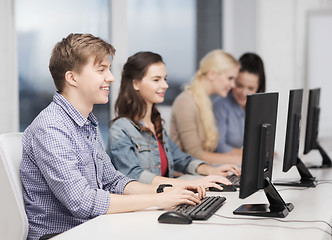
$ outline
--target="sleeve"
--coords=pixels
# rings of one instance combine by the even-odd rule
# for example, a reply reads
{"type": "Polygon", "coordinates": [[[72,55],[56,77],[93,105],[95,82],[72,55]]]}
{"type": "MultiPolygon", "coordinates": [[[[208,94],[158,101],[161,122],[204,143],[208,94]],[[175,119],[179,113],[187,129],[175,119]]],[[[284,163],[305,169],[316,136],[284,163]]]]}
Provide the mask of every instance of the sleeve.
{"type": "Polygon", "coordinates": [[[102,150],[97,154],[97,158],[100,158],[103,164],[103,176],[102,180],[103,184],[103,189],[112,193],[119,194],[123,194],[124,189],[126,185],[130,182],[135,180],[129,178],[119,171],[115,169],[108,154],[106,154],[102,139],[99,136],[99,143],[102,150]]]}
{"type": "Polygon", "coordinates": [[[177,133],[170,132],[173,139],[173,134],[178,136],[180,141],[183,148],[183,151],[194,157],[199,159],[203,154],[204,151],[202,145],[201,140],[199,136],[198,130],[198,126],[199,122],[197,122],[197,111],[196,106],[193,100],[189,98],[185,98],[185,95],[180,95],[173,103],[172,111],[171,116],[172,114],[172,120],[171,124],[174,124],[173,128],[173,131],[177,131],[177,133]]]}
{"type": "Polygon", "coordinates": [[[88,161],[79,160],[77,155],[73,148],[72,141],[73,140],[70,131],[64,126],[49,126],[44,129],[37,129],[32,140],[32,147],[36,161],[35,162],[46,181],[48,186],[54,195],[75,217],[85,219],[98,216],[106,213],[109,207],[110,201],[110,193],[102,189],[91,187],[87,179],[81,173],[79,169],[88,168],[88,161]]]}
{"type": "Polygon", "coordinates": [[[227,143],[227,139],[226,137],[228,133],[227,133],[229,126],[228,112],[227,108],[220,97],[216,97],[218,98],[213,102],[213,109],[214,113],[217,123],[219,138],[218,144],[216,149],[216,153],[217,152],[223,153],[231,151],[233,148],[228,144],[227,143]]]}
{"type": "Polygon", "coordinates": [[[128,177],[139,181],[143,183],[150,184],[156,175],[150,171],[144,170],[141,166],[138,158],[135,153],[135,143],[132,142],[130,138],[127,134],[124,129],[114,124],[113,124],[109,131],[109,138],[108,151],[112,162],[116,169],[118,170],[128,177]]]}
{"type": "Polygon", "coordinates": [[[190,173],[191,174],[197,174],[196,170],[198,166],[206,162],[196,159],[194,159],[189,155],[181,151],[175,143],[168,137],[168,139],[173,158],[174,164],[174,168],[175,170],[186,174],[190,173]]]}

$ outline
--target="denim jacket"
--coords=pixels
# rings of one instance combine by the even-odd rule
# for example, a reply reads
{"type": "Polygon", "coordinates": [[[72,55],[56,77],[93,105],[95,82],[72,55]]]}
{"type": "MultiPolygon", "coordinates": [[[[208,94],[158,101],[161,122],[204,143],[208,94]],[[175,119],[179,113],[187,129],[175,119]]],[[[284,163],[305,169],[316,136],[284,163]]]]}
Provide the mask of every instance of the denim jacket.
{"type": "MultiPolygon", "coordinates": [[[[152,182],[153,178],[161,175],[160,158],[157,139],[154,135],[151,135],[145,131],[142,131],[140,127],[130,120],[126,118],[120,118],[111,125],[109,132],[109,141],[107,149],[113,164],[118,170],[127,176],[140,182],[148,184],[152,182]]],[[[168,136],[164,130],[163,133],[164,149],[168,162],[168,177],[173,177],[174,170],[187,174],[196,174],[196,168],[201,164],[205,162],[193,158],[189,155],[181,151],[173,141],[168,136]]]]}

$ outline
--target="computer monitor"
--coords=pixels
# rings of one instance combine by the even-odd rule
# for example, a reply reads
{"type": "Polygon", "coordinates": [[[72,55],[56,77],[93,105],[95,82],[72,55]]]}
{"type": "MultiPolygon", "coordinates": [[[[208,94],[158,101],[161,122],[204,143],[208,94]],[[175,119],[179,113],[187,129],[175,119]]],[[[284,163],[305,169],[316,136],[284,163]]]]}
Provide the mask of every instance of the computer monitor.
{"type": "Polygon", "coordinates": [[[232,212],[235,214],[269,217],[285,217],[294,208],[292,204],[286,204],[273,185],[271,181],[273,165],[274,151],[275,136],[277,116],[278,100],[278,93],[257,93],[247,96],[244,139],[243,148],[243,154],[241,174],[239,198],[243,199],[251,195],[261,189],[264,189],[269,204],[244,204],[232,212]]]}
{"type": "Polygon", "coordinates": [[[301,119],[302,105],[303,89],[297,89],[295,90],[290,90],[289,95],[288,115],[287,122],[285,143],[283,165],[283,172],[288,172],[291,167],[296,166],[297,169],[301,177],[300,181],[290,182],[273,182],[274,185],[294,186],[305,187],[316,187],[315,179],[307,168],[298,156],[300,139],[300,125],[301,119]]]}
{"type": "Polygon", "coordinates": [[[332,163],[330,158],[320,145],[318,139],[319,120],[320,110],[319,102],[320,100],[320,88],[315,88],[317,89],[310,89],[309,91],[309,95],[307,115],[306,132],[305,137],[304,154],[308,153],[312,150],[318,149],[323,159],[322,164],[323,165],[308,167],[311,168],[328,168],[332,167],[332,163]]]}

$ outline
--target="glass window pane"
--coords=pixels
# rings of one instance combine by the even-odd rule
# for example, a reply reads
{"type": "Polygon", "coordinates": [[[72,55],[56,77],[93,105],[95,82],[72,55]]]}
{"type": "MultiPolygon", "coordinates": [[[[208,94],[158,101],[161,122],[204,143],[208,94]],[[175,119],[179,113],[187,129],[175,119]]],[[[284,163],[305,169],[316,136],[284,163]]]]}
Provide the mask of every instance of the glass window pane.
{"type": "MultiPolygon", "coordinates": [[[[18,42],[19,77],[20,111],[20,132],[24,130],[38,114],[43,109],[52,101],[52,97],[55,90],[54,84],[48,69],[50,55],[55,43],[59,41],[70,33],[91,33],[106,40],[109,38],[109,0],[47,0],[15,0],[16,8],[16,23],[18,42]]],[[[109,105],[96,105],[94,111],[100,123],[101,133],[106,144],[109,118],[109,105]]]]}
{"type": "Polygon", "coordinates": [[[168,78],[169,88],[166,93],[164,104],[172,104],[173,99],[180,93],[184,84],[189,82],[195,71],[196,51],[196,0],[128,0],[128,46],[130,56],[139,51],[150,51],[158,53],[162,56],[166,64],[168,78]]]}

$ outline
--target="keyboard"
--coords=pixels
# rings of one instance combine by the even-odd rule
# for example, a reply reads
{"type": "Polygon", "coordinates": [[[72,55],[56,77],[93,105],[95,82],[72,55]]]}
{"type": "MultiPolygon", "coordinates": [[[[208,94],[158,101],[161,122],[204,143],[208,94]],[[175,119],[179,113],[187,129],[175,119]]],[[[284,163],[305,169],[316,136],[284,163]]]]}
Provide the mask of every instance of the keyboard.
{"type": "Polygon", "coordinates": [[[191,219],[196,220],[206,220],[211,216],[221,207],[223,203],[226,199],[225,197],[217,196],[208,196],[203,199],[202,198],[201,204],[197,205],[182,204],[175,207],[174,211],[182,213],[189,216],[191,219]]]}
{"type": "Polygon", "coordinates": [[[237,188],[241,187],[240,186],[240,176],[238,176],[234,174],[230,175],[226,178],[233,184],[231,185],[235,186],[237,188]]]}

